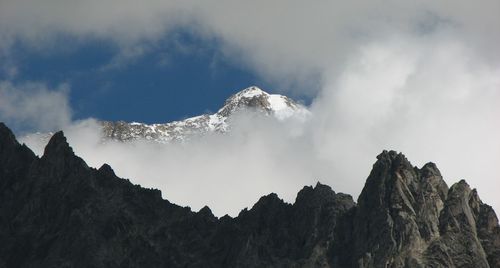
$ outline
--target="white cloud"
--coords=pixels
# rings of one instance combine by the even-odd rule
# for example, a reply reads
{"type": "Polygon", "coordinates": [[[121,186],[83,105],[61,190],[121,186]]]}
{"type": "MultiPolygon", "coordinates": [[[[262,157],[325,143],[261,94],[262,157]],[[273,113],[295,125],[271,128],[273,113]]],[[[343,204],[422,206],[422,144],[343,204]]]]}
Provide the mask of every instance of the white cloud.
{"type": "MultiPolygon", "coordinates": [[[[294,121],[281,122],[254,114],[242,114],[234,118],[235,122],[233,132],[223,135],[208,135],[183,144],[177,143],[162,145],[145,141],[138,141],[130,143],[114,142],[101,143],[100,128],[94,119],[79,121],[67,126],[64,130],[70,144],[79,155],[91,166],[98,167],[104,163],[109,163],[118,175],[143,186],[162,190],[164,198],[181,205],[188,205],[197,210],[208,204],[216,215],[222,216],[227,213],[237,215],[242,208],[251,206],[262,196],[274,191],[289,201],[293,201],[297,192],[305,185],[310,185],[321,179],[313,175],[316,164],[304,137],[300,135],[303,125],[294,121]]],[[[43,145],[36,136],[28,136],[21,139],[40,155],[43,151],[43,145]]]]}
{"type": "Polygon", "coordinates": [[[313,4],[300,1],[232,1],[224,0],[200,2],[180,1],[162,1],[152,0],[139,2],[128,0],[117,3],[111,0],[70,1],[52,0],[9,0],[0,2],[0,47],[13,46],[12,40],[21,40],[33,47],[49,48],[53,37],[59,35],[69,35],[81,40],[96,38],[113,41],[122,46],[125,54],[135,53],[142,50],[139,46],[163,37],[171,30],[180,27],[211,39],[216,38],[224,44],[223,51],[232,61],[249,66],[265,77],[286,84],[310,80],[316,74],[323,75],[325,68],[340,70],[345,59],[362,44],[382,39],[395,33],[408,33],[416,35],[427,35],[436,32],[457,37],[467,44],[481,51],[485,59],[493,59],[497,62],[500,55],[497,48],[500,44],[499,16],[500,2],[495,0],[469,1],[426,1],[414,2],[389,0],[385,1],[350,2],[340,1],[318,1],[313,4]]]}
{"type": "Polygon", "coordinates": [[[40,131],[47,131],[61,128],[67,125],[71,122],[71,114],[67,95],[68,91],[68,86],[64,84],[55,89],[51,90],[45,85],[41,83],[25,83],[17,84],[6,81],[0,81],[0,121],[4,121],[17,128],[28,130],[36,129],[40,131]]]}
{"type": "Polygon", "coordinates": [[[99,127],[92,121],[76,122],[65,128],[69,141],[78,153],[93,166],[97,167],[104,163],[110,163],[119,176],[126,177],[146,187],[159,188],[170,201],[197,209],[208,204],[218,216],[227,213],[235,216],[242,208],[250,206],[261,196],[274,191],[291,203],[300,187],[320,181],[331,185],[334,190],[349,193],[356,197],[360,192],[377,154],[386,148],[404,152],[414,165],[421,166],[430,160],[437,163],[449,185],[463,178],[467,179],[471,186],[477,188],[484,201],[499,209],[500,203],[493,189],[500,187],[498,163],[500,159],[500,129],[498,118],[500,111],[500,70],[477,60],[470,49],[451,40],[436,38],[431,43],[426,40],[401,37],[365,45],[348,62],[338,77],[326,82],[321,95],[313,103],[311,120],[303,122],[281,122],[248,114],[241,115],[234,120],[233,130],[230,134],[201,137],[186,144],[173,144],[160,146],[148,142],[100,144],[99,127]]]}
{"type": "MultiPolygon", "coordinates": [[[[352,59],[338,78],[326,83],[322,97],[317,99],[313,111],[316,116],[315,126],[316,136],[315,141],[319,150],[318,155],[340,164],[334,174],[359,180],[368,170],[358,170],[370,165],[374,156],[383,149],[393,149],[404,152],[413,163],[420,166],[429,161],[436,162],[449,185],[465,178],[473,187],[477,187],[482,198],[500,210],[500,201],[492,189],[500,188],[500,169],[497,164],[500,160],[500,126],[498,116],[500,112],[500,68],[491,66],[475,58],[475,53],[458,42],[436,38],[430,42],[426,39],[400,38],[367,45],[352,59]]],[[[357,192],[362,181],[351,184],[346,182],[349,192],[357,192]]]]}
{"type": "MultiPolygon", "coordinates": [[[[427,161],[436,161],[449,183],[465,177],[473,187],[477,187],[482,198],[500,211],[500,201],[494,193],[499,188],[500,132],[499,60],[500,34],[500,1],[373,1],[367,2],[319,1],[314,4],[298,1],[215,1],[194,3],[185,1],[123,1],[118,5],[112,0],[74,2],[50,0],[43,1],[18,0],[0,2],[0,49],[7,56],[14,40],[20,40],[35,48],[47,48],[56,34],[66,34],[80,39],[99,38],[116,42],[125,56],[141,55],[150,42],[165,37],[170,29],[181,27],[208,39],[215,38],[222,43],[221,52],[234,63],[244,65],[281,86],[313,83],[320,89],[312,107],[315,118],[305,125],[293,128],[299,135],[290,135],[290,125],[274,125],[265,120],[240,125],[232,135],[208,137],[190,144],[156,147],[140,143],[133,145],[114,144],[98,147],[90,122],[71,123],[67,133],[77,152],[94,165],[109,161],[118,173],[144,185],[162,189],[166,197],[180,203],[198,208],[203,204],[210,204],[219,215],[225,211],[234,213],[241,207],[251,205],[261,195],[274,190],[290,201],[300,186],[320,180],[332,185],[334,189],[354,194],[359,193],[375,156],[383,149],[401,150],[418,166],[427,161]]],[[[58,113],[46,113],[55,116],[58,125],[68,122],[70,115],[58,119],[58,113]]],[[[302,88],[304,94],[316,95],[313,90],[302,88]]],[[[117,57],[117,63],[123,64],[122,58],[117,57]]]]}

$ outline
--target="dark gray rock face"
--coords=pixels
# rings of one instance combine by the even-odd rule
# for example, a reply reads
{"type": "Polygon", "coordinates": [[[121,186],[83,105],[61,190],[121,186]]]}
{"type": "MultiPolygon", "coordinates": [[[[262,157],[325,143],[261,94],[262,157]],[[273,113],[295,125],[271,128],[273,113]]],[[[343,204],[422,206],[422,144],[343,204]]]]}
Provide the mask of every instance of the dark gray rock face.
{"type": "Polygon", "coordinates": [[[285,203],[275,194],[264,196],[250,209],[244,209],[235,219],[228,216],[216,218],[207,206],[196,213],[162,199],[159,190],[145,189],[117,177],[107,164],[96,170],[88,167],[83,160],[74,155],[62,132],[56,133],[51,139],[42,157],[38,158],[25,146],[18,143],[9,129],[0,122],[0,242],[0,267],[500,267],[500,229],[496,215],[492,208],[482,203],[475,191],[462,181],[448,189],[435,165],[430,163],[420,169],[413,167],[403,155],[392,152],[383,152],[376,162],[356,205],[349,195],[334,192],[330,187],[318,183],[315,187],[304,187],[298,194],[294,204],[285,203]]]}
{"type": "Polygon", "coordinates": [[[252,209],[242,211],[238,218],[223,217],[218,220],[207,207],[196,213],[163,200],[158,190],[145,189],[117,177],[108,165],[104,165],[98,170],[88,167],[83,160],[74,155],[61,131],[55,134],[47,146],[43,157],[38,158],[26,147],[19,144],[5,125],[0,124],[0,242],[0,267],[250,267],[328,266],[328,248],[329,250],[337,217],[355,205],[350,196],[335,193],[327,186],[319,184],[315,187],[306,187],[300,192],[296,204],[286,204],[274,194],[261,198],[252,209]]]}
{"type": "Polygon", "coordinates": [[[498,221],[492,209],[481,202],[475,190],[471,190],[465,181],[454,184],[449,190],[434,163],[429,163],[420,169],[413,167],[402,154],[384,151],[378,158],[359,198],[357,206],[338,226],[338,250],[334,252],[334,260],[342,267],[499,267],[498,221]]]}

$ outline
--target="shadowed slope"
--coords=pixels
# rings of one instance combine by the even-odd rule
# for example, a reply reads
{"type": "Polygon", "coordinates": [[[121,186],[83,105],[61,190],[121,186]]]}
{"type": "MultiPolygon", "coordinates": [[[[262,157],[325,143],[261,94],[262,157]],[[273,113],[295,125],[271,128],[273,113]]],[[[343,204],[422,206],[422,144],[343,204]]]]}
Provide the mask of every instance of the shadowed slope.
{"type": "Polygon", "coordinates": [[[377,160],[356,205],[349,195],[334,192],[330,187],[319,183],[314,187],[306,186],[298,194],[294,204],[285,203],[275,194],[264,196],[250,209],[244,209],[235,219],[228,216],[217,219],[206,206],[196,213],[162,199],[160,191],[142,188],[116,176],[110,166],[104,165],[97,170],[87,166],[83,160],[74,154],[62,132],[56,133],[49,142],[42,157],[38,158],[25,146],[18,143],[12,133],[4,124],[0,123],[0,241],[0,267],[499,267],[500,251],[500,230],[495,212],[478,198],[477,192],[462,180],[449,189],[435,165],[430,162],[420,169],[412,166],[402,154],[384,151],[377,160]]]}
{"type": "Polygon", "coordinates": [[[307,187],[299,194],[298,201],[293,205],[285,203],[274,194],[264,197],[250,210],[243,210],[238,218],[224,217],[218,220],[207,207],[196,213],[162,199],[160,191],[142,188],[116,176],[107,164],[97,170],[87,166],[84,161],[75,155],[61,132],[56,133],[51,139],[42,157],[38,158],[23,145],[18,144],[11,132],[4,125],[0,125],[0,216],[0,239],[5,242],[0,244],[0,266],[13,267],[53,266],[84,267],[182,267],[287,266],[298,263],[327,263],[328,241],[332,239],[334,225],[324,223],[335,222],[335,217],[354,205],[352,198],[342,194],[335,194],[329,187],[318,184],[315,188],[307,187]],[[316,233],[329,235],[319,237],[316,233]],[[321,252],[317,252],[316,247],[321,247],[321,252]]]}

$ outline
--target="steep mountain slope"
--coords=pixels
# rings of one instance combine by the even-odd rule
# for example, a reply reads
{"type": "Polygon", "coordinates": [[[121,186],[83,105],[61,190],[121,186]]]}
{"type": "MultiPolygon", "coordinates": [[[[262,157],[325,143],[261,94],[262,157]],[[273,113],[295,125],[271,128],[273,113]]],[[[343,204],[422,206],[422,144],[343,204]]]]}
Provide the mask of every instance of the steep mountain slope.
{"type": "Polygon", "coordinates": [[[279,120],[284,120],[291,117],[304,118],[308,116],[309,112],[305,107],[297,103],[288,97],[276,94],[270,94],[257,87],[253,86],[240,91],[226,100],[223,106],[214,114],[207,114],[168,123],[151,125],[135,122],[129,123],[121,121],[116,122],[104,121],[101,122],[105,138],[122,141],[126,141],[138,139],[145,139],[164,143],[172,141],[182,141],[194,135],[202,135],[208,132],[227,132],[230,128],[230,118],[239,112],[251,110],[275,117],[279,120]]]}
{"type": "MultiPolygon", "coordinates": [[[[231,130],[231,121],[236,114],[243,112],[256,112],[267,116],[271,116],[279,120],[286,120],[292,118],[298,120],[305,120],[311,115],[306,107],[285,96],[277,94],[270,94],[255,86],[251,86],[233,95],[227,99],[222,107],[215,114],[205,114],[189,118],[179,121],[155,124],[148,124],[136,122],[114,121],[100,121],[96,122],[101,126],[102,141],[105,142],[112,140],[124,142],[142,139],[154,142],[165,143],[188,140],[194,136],[200,136],[209,133],[224,133],[231,130]]],[[[45,146],[54,133],[33,133],[23,138],[35,143],[41,147],[45,146]]]]}
{"type": "Polygon", "coordinates": [[[334,192],[330,187],[318,183],[315,187],[305,187],[298,194],[294,204],[286,204],[274,194],[262,197],[250,210],[244,210],[235,218],[227,217],[215,218],[207,206],[196,213],[162,199],[159,190],[145,189],[117,177],[107,164],[96,170],[88,167],[83,160],[74,155],[61,131],[52,136],[42,157],[38,158],[24,145],[19,144],[12,133],[4,124],[0,123],[0,241],[0,267],[500,267],[500,229],[494,210],[481,202],[475,191],[462,181],[448,188],[435,165],[430,163],[420,169],[412,166],[402,154],[384,151],[378,158],[356,205],[349,195],[334,192]]]}
{"type": "Polygon", "coordinates": [[[378,158],[359,198],[357,206],[350,213],[337,231],[340,242],[334,257],[342,267],[500,267],[500,230],[496,216],[491,207],[482,203],[476,192],[463,180],[448,188],[436,166],[430,162],[420,169],[412,166],[403,154],[384,151],[378,158]]]}

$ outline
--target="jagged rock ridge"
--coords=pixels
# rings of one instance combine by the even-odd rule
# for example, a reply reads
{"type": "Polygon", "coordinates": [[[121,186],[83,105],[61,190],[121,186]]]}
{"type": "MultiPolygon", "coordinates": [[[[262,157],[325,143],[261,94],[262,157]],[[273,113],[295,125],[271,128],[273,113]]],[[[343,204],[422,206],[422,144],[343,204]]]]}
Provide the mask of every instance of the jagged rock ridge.
{"type": "Polygon", "coordinates": [[[249,210],[243,210],[235,219],[228,216],[216,219],[207,206],[196,213],[162,199],[160,191],[142,188],[116,176],[107,164],[96,170],[87,166],[83,160],[74,155],[62,132],[56,133],[49,142],[42,157],[38,158],[25,146],[18,143],[10,130],[0,122],[0,240],[0,267],[500,267],[500,229],[497,218],[491,207],[482,203],[475,191],[462,181],[448,188],[435,165],[430,163],[419,169],[415,167],[401,154],[385,151],[379,155],[356,205],[349,195],[334,192],[330,187],[318,183],[315,187],[304,187],[298,194],[294,204],[287,204],[274,194],[264,196],[249,210]]]}
{"type": "Polygon", "coordinates": [[[463,180],[448,188],[436,166],[430,162],[420,169],[412,166],[405,156],[399,153],[384,151],[378,158],[359,198],[357,206],[350,213],[346,220],[337,231],[339,235],[338,249],[334,254],[334,258],[341,267],[500,267],[500,232],[497,219],[491,207],[482,203],[476,192],[463,180]]]}

